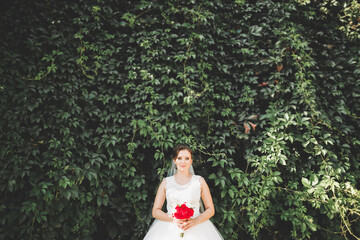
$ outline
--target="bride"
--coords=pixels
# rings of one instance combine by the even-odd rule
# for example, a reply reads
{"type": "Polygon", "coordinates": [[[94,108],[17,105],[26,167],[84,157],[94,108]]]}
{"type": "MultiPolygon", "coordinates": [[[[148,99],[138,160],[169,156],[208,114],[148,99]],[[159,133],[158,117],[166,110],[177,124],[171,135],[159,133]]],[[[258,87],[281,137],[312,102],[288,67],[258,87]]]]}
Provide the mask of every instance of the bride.
{"type": "Polygon", "coordinates": [[[210,191],[205,179],[195,174],[192,165],[192,149],[186,145],[178,145],[174,150],[172,171],[170,171],[169,176],[162,181],[157,191],[156,197],[153,205],[152,214],[155,220],[143,240],[173,240],[177,239],[182,240],[222,240],[223,238],[209,219],[214,215],[215,211],[210,191]],[[176,206],[185,205],[194,210],[191,218],[183,220],[174,218],[176,206]],[[167,213],[161,210],[166,199],[167,206],[167,213]],[[204,205],[204,210],[200,211],[202,204],[201,199],[204,205]]]}

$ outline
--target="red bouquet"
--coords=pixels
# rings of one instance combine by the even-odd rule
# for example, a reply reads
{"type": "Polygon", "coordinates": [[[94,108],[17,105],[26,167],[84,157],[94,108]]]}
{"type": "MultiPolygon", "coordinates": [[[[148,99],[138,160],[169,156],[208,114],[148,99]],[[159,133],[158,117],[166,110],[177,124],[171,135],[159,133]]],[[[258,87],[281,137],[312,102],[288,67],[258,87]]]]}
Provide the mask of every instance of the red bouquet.
{"type": "MultiPolygon", "coordinates": [[[[194,213],[194,210],[186,205],[186,203],[181,204],[183,205],[177,205],[175,208],[175,212],[173,213],[173,217],[177,219],[181,219],[184,220],[188,219],[192,217],[194,213]]],[[[184,236],[184,232],[181,232],[180,235],[180,237],[182,237],[184,236]]]]}

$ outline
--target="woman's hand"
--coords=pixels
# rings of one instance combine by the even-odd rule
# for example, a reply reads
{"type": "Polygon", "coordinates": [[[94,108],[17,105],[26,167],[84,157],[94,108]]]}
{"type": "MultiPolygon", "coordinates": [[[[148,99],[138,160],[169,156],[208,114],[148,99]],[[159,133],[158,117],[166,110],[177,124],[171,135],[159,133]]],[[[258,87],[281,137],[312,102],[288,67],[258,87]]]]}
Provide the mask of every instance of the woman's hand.
{"type": "Polygon", "coordinates": [[[183,219],[179,219],[173,218],[173,222],[180,228],[182,228],[182,224],[187,220],[183,219]]]}
{"type": "Polygon", "coordinates": [[[183,221],[180,227],[181,228],[185,230],[187,230],[196,225],[197,225],[197,221],[196,218],[192,218],[185,220],[181,220],[183,221]]]}

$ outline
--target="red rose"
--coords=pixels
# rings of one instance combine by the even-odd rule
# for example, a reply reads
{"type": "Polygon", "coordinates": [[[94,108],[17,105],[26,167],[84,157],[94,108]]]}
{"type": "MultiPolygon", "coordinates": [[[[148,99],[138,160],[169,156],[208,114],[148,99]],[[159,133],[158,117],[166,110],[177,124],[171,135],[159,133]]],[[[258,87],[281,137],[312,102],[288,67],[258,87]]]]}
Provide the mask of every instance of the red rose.
{"type": "Polygon", "coordinates": [[[187,207],[185,203],[179,206],[178,204],[175,209],[177,211],[172,215],[177,219],[188,219],[192,217],[194,213],[194,210],[191,208],[187,207]]]}

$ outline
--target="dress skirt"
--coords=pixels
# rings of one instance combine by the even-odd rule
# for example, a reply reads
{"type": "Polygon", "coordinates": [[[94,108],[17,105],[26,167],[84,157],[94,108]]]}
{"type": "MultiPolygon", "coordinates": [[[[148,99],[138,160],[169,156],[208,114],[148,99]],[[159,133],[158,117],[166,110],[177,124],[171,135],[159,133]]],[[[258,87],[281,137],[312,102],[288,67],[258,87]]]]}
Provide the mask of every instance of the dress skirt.
{"type": "Polygon", "coordinates": [[[189,229],[184,232],[184,236],[180,237],[181,232],[177,225],[173,222],[167,222],[156,219],[150,228],[144,239],[145,240],[224,240],[216,228],[210,220],[208,220],[189,229]]]}

